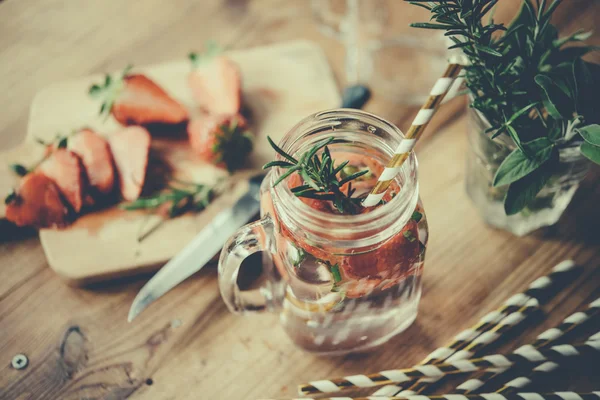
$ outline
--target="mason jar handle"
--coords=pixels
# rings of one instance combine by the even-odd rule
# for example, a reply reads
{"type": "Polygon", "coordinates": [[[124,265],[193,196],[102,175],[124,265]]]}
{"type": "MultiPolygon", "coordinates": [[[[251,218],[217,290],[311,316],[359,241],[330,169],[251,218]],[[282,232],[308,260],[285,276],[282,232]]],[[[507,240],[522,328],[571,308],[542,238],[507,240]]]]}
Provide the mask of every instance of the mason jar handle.
{"type": "Polygon", "coordinates": [[[277,283],[274,269],[272,265],[263,265],[263,280],[257,289],[241,291],[237,283],[240,268],[244,259],[257,252],[261,251],[267,254],[270,258],[274,251],[274,238],[273,234],[274,226],[273,222],[268,215],[261,219],[242,227],[226,242],[221,253],[218,266],[219,286],[222,298],[231,312],[240,313],[274,310],[283,301],[282,290],[277,283]]]}

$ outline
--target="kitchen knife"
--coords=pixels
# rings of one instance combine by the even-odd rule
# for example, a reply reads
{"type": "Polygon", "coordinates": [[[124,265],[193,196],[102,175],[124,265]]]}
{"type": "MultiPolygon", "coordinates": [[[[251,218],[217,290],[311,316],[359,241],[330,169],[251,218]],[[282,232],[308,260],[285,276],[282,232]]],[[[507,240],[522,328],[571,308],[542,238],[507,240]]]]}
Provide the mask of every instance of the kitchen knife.
{"type": "Polygon", "coordinates": [[[248,190],[233,206],[218,213],[207,226],[203,228],[185,248],[177,254],[154,275],[139,292],[133,302],[128,315],[129,323],[154,301],[199,270],[216,255],[230,236],[260,211],[260,185],[265,175],[250,178],[248,190]]]}

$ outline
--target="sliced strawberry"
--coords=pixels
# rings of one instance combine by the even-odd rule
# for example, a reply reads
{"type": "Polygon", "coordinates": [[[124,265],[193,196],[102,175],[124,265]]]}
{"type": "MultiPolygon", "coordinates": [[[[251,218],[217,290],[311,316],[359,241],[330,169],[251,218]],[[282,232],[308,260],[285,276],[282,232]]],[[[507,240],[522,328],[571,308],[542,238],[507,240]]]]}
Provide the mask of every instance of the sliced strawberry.
{"type": "Polygon", "coordinates": [[[58,187],[60,191],[75,212],[79,212],[83,204],[84,191],[86,187],[86,183],[85,172],[80,159],[74,152],[62,148],[58,148],[52,152],[48,158],[42,162],[36,170],[41,172],[53,181],[58,187]]]}
{"type": "Polygon", "coordinates": [[[19,226],[32,226],[40,228],[57,227],[62,227],[67,225],[68,221],[68,209],[63,202],[58,189],[52,180],[40,172],[33,172],[28,174],[22,179],[17,193],[10,195],[6,200],[6,218],[19,226]]]}
{"type": "Polygon", "coordinates": [[[187,129],[191,147],[198,156],[203,160],[228,169],[230,172],[243,166],[247,156],[251,152],[253,145],[252,137],[248,129],[248,125],[245,119],[239,114],[226,116],[227,115],[215,115],[203,114],[203,115],[190,121],[187,129]]]}
{"type": "Polygon", "coordinates": [[[171,124],[178,124],[188,120],[188,112],[182,105],[168,95],[167,92],[146,76],[141,74],[128,74],[127,68],[120,78],[114,79],[108,74],[103,85],[93,85],[88,92],[93,96],[102,98],[103,102],[100,112],[101,114],[110,112],[118,122],[124,125],[171,124]]]}
{"type": "Polygon", "coordinates": [[[109,137],[109,143],[119,179],[120,192],[123,198],[128,201],[136,200],[140,196],[145,181],[149,155],[150,144],[151,140],[150,135],[146,129],[138,126],[134,126],[125,128],[109,137]]]}
{"type": "Polygon", "coordinates": [[[190,74],[188,80],[193,97],[199,106],[207,112],[213,114],[236,114],[240,112],[242,91],[241,90],[241,74],[238,66],[234,62],[222,55],[210,57],[191,56],[193,62],[194,60],[195,68],[190,74]]]}
{"type": "Polygon", "coordinates": [[[69,139],[68,144],[68,148],[80,157],[85,169],[90,187],[94,188],[100,194],[109,194],[113,189],[115,181],[115,173],[112,156],[108,142],[99,135],[90,129],[84,129],[69,139]]]}
{"type": "Polygon", "coordinates": [[[377,249],[368,253],[347,256],[342,258],[340,268],[346,278],[351,279],[359,279],[369,277],[389,277],[401,274],[409,270],[414,262],[418,259],[420,249],[418,237],[417,223],[411,219],[402,230],[377,249]]]}

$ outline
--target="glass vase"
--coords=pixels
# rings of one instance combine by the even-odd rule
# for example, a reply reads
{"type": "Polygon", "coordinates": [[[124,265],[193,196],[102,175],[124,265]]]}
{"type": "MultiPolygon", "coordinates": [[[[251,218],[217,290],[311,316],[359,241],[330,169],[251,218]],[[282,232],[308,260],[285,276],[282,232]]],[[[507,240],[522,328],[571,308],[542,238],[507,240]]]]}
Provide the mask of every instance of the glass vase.
{"type": "Polygon", "coordinates": [[[580,143],[571,143],[559,149],[559,166],[556,172],[532,202],[517,214],[508,216],[505,212],[503,202],[509,186],[494,187],[492,183],[496,172],[504,160],[516,147],[506,135],[502,135],[492,140],[489,133],[484,132],[491,126],[481,113],[470,107],[467,112],[468,116],[468,132],[469,150],[467,156],[466,187],[468,195],[479,211],[484,220],[490,225],[510,232],[518,236],[523,236],[539,228],[555,224],[560,218],[572,199],[574,194],[590,167],[590,162],[582,156],[579,149],[580,143]]]}

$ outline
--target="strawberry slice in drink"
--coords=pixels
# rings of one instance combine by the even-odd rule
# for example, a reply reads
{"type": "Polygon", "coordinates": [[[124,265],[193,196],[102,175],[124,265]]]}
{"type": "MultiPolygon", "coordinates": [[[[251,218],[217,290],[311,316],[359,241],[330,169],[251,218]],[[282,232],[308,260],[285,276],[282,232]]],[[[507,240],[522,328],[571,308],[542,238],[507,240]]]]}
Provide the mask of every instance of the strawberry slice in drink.
{"type": "Polygon", "coordinates": [[[383,290],[396,284],[404,278],[419,259],[421,250],[419,240],[417,222],[411,219],[403,229],[378,248],[368,253],[344,256],[340,261],[340,269],[344,282],[343,287],[348,297],[360,297],[368,294],[375,289],[383,290]]]}
{"type": "Polygon", "coordinates": [[[68,224],[68,219],[69,211],[60,195],[58,188],[53,181],[41,172],[33,172],[24,176],[20,183],[18,191],[8,196],[5,201],[6,205],[6,218],[18,226],[32,226],[40,228],[63,227],[68,224]]]}

